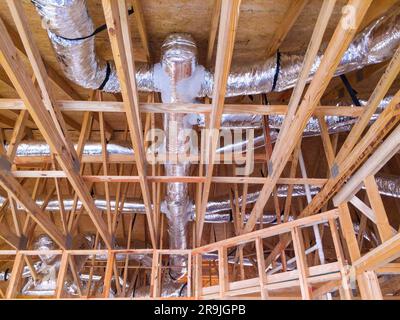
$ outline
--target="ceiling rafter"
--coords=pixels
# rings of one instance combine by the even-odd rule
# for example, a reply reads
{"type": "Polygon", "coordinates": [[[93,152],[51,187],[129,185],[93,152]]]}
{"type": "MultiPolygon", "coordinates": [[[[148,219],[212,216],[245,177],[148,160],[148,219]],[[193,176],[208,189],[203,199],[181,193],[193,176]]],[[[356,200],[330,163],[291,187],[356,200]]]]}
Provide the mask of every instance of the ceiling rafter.
{"type": "Polygon", "coordinates": [[[154,224],[149,187],[146,175],[146,168],[142,128],[139,111],[139,99],[136,85],[135,72],[135,67],[133,57],[133,49],[127,16],[127,10],[125,0],[112,1],[108,0],[103,0],[102,2],[110,40],[121,88],[124,104],[124,108],[129,128],[129,131],[134,150],[134,155],[139,176],[143,200],[146,208],[146,215],[149,228],[150,236],[153,247],[157,248],[157,240],[155,234],[154,224]]]}
{"type": "Polygon", "coordinates": [[[84,205],[105,243],[108,247],[112,247],[111,237],[106,230],[105,225],[100,213],[96,207],[87,187],[77,169],[79,165],[75,151],[68,139],[64,134],[66,134],[65,126],[62,116],[57,110],[57,105],[49,94],[47,83],[47,74],[37,48],[32,39],[28,28],[28,24],[21,23],[26,20],[25,13],[22,11],[21,2],[8,2],[13,9],[14,19],[17,15],[21,21],[16,21],[26,50],[28,51],[29,59],[33,65],[36,78],[41,88],[42,93],[46,97],[48,105],[46,106],[40,96],[32,81],[28,75],[25,67],[5,27],[4,23],[0,19],[0,28],[1,32],[0,41],[1,52],[0,57],[1,62],[14,86],[27,107],[31,116],[37,125],[40,131],[56,156],[59,163],[62,168],[68,175],[68,179],[84,205]],[[49,113],[49,109],[54,108],[53,112],[53,118],[49,113]]]}
{"type": "Polygon", "coordinates": [[[289,2],[290,3],[288,8],[284,14],[281,22],[278,26],[278,28],[274,31],[272,40],[269,43],[268,49],[266,51],[266,57],[269,57],[275,54],[279,49],[281,45],[292,28],[303,11],[304,8],[307,4],[309,0],[294,0],[289,2]]]}
{"type": "MultiPolygon", "coordinates": [[[[123,102],[105,101],[79,101],[59,100],[57,103],[62,112],[103,112],[124,113],[124,106],[123,102]]],[[[182,104],[178,103],[174,104],[164,103],[139,103],[139,113],[183,113],[210,114],[212,111],[212,104],[200,104],[192,103],[182,104]]],[[[225,104],[223,114],[243,114],[266,115],[275,115],[273,114],[283,115],[287,114],[288,109],[288,105],[268,105],[246,104],[225,104]]],[[[335,106],[322,105],[318,105],[313,113],[314,116],[342,116],[357,117],[361,115],[363,111],[363,107],[344,106],[339,107],[335,106]]],[[[27,109],[21,99],[3,99],[0,99],[0,110],[22,110],[27,109]]]]}
{"type": "MultiPolygon", "coordinates": [[[[309,86],[307,91],[302,101],[295,114],[295,118],[286,117],[278,139],[269,162],[269,173],[256,204],[255,204],[250,217],[245,227],[244,232],[250,232],[254,227],[257,219],[261,213],[271,194],[271,193],[285,166],[308,121],[315,109],[324,91],[328,85],[345,51],[356,33],[356,29],[345,29],[342,19],[341,20],[326,50],[321,64],[309,86]]],[[[355,9],[355,23],[358,27],[366,13],[369,6],[372,1],[351,0],[348,4],[355,9]]],[[[310,54],[306,57],[314,62],[314,56],[310,54]]]]}
{"type": "Polygon", "coordinates": [[[238,21],[241,0],[222,0],[221,14],[220,21],[215,74],[214,90],[212,100],[212,110],[210,118],[210,123],[208,127],[209,131],[207,135],[205,144],[206,148],[206,180],[203,186],[201,210],[197,219],[197,243],[200,244],[200,240],[202,235],[203,229],[205,212],[208,201],[215,157],[221,121],[224,105],[226,88],[232,57],[235,37],[238,21]]]}

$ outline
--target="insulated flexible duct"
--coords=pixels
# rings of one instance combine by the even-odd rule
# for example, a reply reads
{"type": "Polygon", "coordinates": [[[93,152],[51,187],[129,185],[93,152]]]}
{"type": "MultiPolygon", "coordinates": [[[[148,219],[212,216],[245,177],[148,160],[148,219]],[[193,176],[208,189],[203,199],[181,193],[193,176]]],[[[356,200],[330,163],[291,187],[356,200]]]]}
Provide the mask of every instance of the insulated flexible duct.
{"type": "MultiPolygon", "coordinates": [[[[231,203],[229,198],[224,199],[209,201],[206,208],[205,223],[227,223],[232,221],[231,210],[231,203]]],[[[375,178],[380,195],[396,198],[400,198],[400,177],[387,175],[376,175],[375,178]]],[[[119,203],[119,207],[123,213],[132,214],[145,214],[145,208],[143,202],[139,200],[130,199],[126,199],[123,204],[119,203]]],[[[58,199],[53,199],[48,202],[45,210],[55,212],[60,210],[58,199]]],[[[306,192],[303,185],[295,185],[291,196],[296,197],[306,196],[306,192]]],[[[98,198],[94,200],[97,209],[106,211],[107,207],[105,198],[98,198]]],[[[277,196],[283,198],[287,197],[288,185],[280,185],[277,189],[277,196]]],[[[196,206],[192,203],[188,209],[188,221],[195,221],[196,206]]],[[[67,211],[71,210],[73,206],[74,200],[63,197],[63,208],[67,211]]],[[[246,199],[246,204],[253,204],[257,199],[259,194],[256,192],[254,193],[248,193],[246,199]]],[[[276,219],[276,215],[266,213],[263,217],[263,223],[268,224],[273,223],[276,219]]],[[[318,193],[320,189],[314,185],[310,187],[311,195],[318,193]]],[[[115,212],[115,200],[111,198],[110,203],[111,211],[115,212]]],[[[5,198],[0,197],[0,206],[4,204],[5,198]]],[[[78,211],[81,207],[82,203],[78,200],[77,207],[78,211]]],[[[42,200],[35,201],[40,206],[44,205],[42,200]]],[[[165,201],[162,206],[163,212],[166,213],[165,201]]],[[[238,200],[240,206],[243,200],[240,196],[238,200]]],[[[248,220],[248,214],[245,214],[244,221],[248,220]]],[[[18,209],[23,209],[19,204],[18,209]]]]}
{"type": "MultiPolygon", "coordinates": [[[[98,56],[95,49],[95,37],[91,36],[95,29],[91,18],[89,15],[85,0],[31,0],[42,18],[43,23],[48,32],[49,37],[56,54],[57,59],[66,77],[73,82],[82,87],[94,90],[101,89],[107,92],[120,92],[120,86],[116,71],[115,65],[113,61],[106,61],[98,56]]],[[[136,67],[136,78],[138,86],[141,90],[148,91],[155,91],[153,79],[153,68],[145,65],[136,67]]]]}
{"type": "MultiPolygon", "coordinates": [[[[280,54],[279,59],[273,57],[263,61],[249,65],[246,64],[233,66],[228,79],[226,96],[255,95],[253,94],[267,93],[273,91],[274,81],[276,74],[278,75],[275,87],[275,91],[284,91],[288,89],[293,88],[297,81],[303,65],[304,58],[304,54],[280,54]]],[[[385,61],[391,58],[398,47],[400,42],[400,8],[398,8],[374,21],[359,34],[355,38],[344,55],[335,73],[335,77],[355,70],[361,69],[368,65],[375,64],[385,61]]],[[[202,86],[202,90],[199,96],[211,96],[214,83],[214,76],[212,72],[207,71],[202,86]]],[[[308,81],[311,81],[321,62],[323,57],[321,52],[316,58],[311,70],[308,81]]]]}
{"type": "MultiPolygon", "coordinates": [[[[258,115],[236,114],[225,114],[222,120],[222,129],[226,130],[237,129],[256,129],[262,127],[262,117],[258,115]]],[[[36,141],[22,141],[17,148],[16,157],[45,157],[51,155],[50,149],[47,142],[36,141]]],[[[338,116],[325,116],[329,134],[331,134],[350,131],[357,118],[338,116]]],[[[133,149],[130,143],[119,141],[110,141],[106,146],[108,155],[133,155],[133,149]]],[[[232,152],[245,152],[249,145],[248,140],[245,140],[223,145],[217,148],[216,152],[220,154],[232,152]]],[[[271,129],[271,141],[274,142],[283,123],[284,115],[269,115],[269,124],[271,129]]],[[[102,156],[102,146],[100,142],[87,141],[84,146],[83,155],[88,156],[102,156]]],[[[317,118],[310,118],[303,133],[303,137],[308,137],[320,135],[320,128],[317,118]]],[[[185,122],[185,130],[190,129],[191,124],[197,124],[204,127],[204,117],[200,115],[186,115],[182,117],[185,122]]],[[[389,96],[382,101],[376,113],[371,117],[371,123],[375,121],[379,115],[387,106],[393,97],[389,96]]],[[[254,149],[263,148],[265,140],[262,134],[254,138],[254,149]]],[[[176,122],[168,126],[173,130],[168,130],[167,133],[177,129],[176,122]]],[[[366,105],[365,101],[361,100],[361,104],[366,105]]],[[[154,151],[165,151],[166,150],[151,150],[154,151]]],[[[363,107],[354,107],[358,109],[363,107]]]]}
{"type": "MultiPolygon", "coordinates": [[[[179,90],[179,88],[185,87],[186,83],[196,76],[197,60],[197,48],[191,36],[186,34],[174,34],[167,37],[162,46],[161,51],[161,63],[157,65],[158,85],[161,89],[162,101],[166,103],[190,103],[194,101],[195,96],[190,94],[190,90],[179,90]]],[[[187,223],[189,219],[189,215],[190,201],[188,191],[188,183],[166,183],[165,212],[168,219],[169,245],[170,249],[187,249],[187,223]]],[[[165,146],[165,150],[167,154],[178,157],[183,154],[189,154],[187,134],[192,127],[186,114],[166,113],[164,116],[164,132],[166,132],[165,146]]],[[[190,163],[180,161],[172,162],[169,159],[165,165],[165,172],[167,176],[189,176],[190,163]]],[[[170,271],[171,278],[176,279],[184,275],[187,269],[183,268],[176,268],[186,266],[186,257],[182,256],[171,256],[171,265],[175,268],[170,271]]]]}
{"type": "MultiPolygon", "coordinates": [[[[101,89],[107,92],[118,92],[120,87],[113,62],[107,62],[101,59],[96,55],[93,32],[94,28],[92,20],[88,13],[85,0],[32,0],[42,18],[59,61],[66,76],[72,81],[83,87],[91,89],[101,89]]],[[[226,96],[232,96],[267,93],[272,91],[276,74],[277,76],[275,91],[282,91],[292,88],[296,83],[303,64],[304,54],[281,54],[278,61],[276,56],[260,62],[249,65],[239,65],[233,66],[228,79],[226,96]]],[[[367,27],[353,40],[340,63],[335,75],[339,75],[363,68],[368,65],[379,63],[392,57],[399,44],[400,36],[400,7],[374,21],[367,27]]],[[[155,71],[155,67],[151,66],[147,67],[139,66],[136,77],[139,91],[161,91],[155,71]]],[[[197,97],[212,96],[214,81],[213,73],[202,68],[199,73],[200,87],[196,93],[197,97]]],[[[319,54],[316,59],[312,68],[309,78],[311,80],[322,60],[323,54],[319,54]]]]}

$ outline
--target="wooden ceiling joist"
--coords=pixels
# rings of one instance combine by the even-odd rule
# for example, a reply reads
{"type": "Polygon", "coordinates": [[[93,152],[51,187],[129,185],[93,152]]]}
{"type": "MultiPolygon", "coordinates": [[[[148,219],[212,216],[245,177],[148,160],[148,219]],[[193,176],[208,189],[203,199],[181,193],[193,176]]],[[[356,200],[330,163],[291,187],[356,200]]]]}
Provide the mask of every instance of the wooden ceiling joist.
{"type": "MultiPolygon", "coordinates": [[[[122,102],[106,101],[79,101],[61,100],[56,102],[62,112],[97,112],[124,113],[124,105],[122,102]]],[[[182,113],[211,114],[212,108],[212,104],[201,104],[159,103],[139,103],[139,113],[182,113]]],[[[285,115],[288,109],[288,105],[269,105],[243,104],[225,104],[223,114],[243,114],[266,115],[285,115]]],[[[363,111],[363,107],[342,106],[341,107],[324,105],[317,106],[313,114],[315,116],[342,116],[357,117],[361,115],[363,111]]],[[[0,99],[0,110],[25,110],[26,108],[21,99],[0,99]]]]}
{"type": "Polygon", "coordinates": [[[220,21],[218,42],[215,73],[214,78],[214,85],[212,101],[212,109],[210,119],[209,132],[205,141],[207,162],[206,163],[206,180],[203,187],[202,196],[202,201],[201,210],[197,219],[197,243],[200,244],[200,240],[202,236],[205,212],[208,201],[215,157],[221,122],[224,106],[227,80],[230,69],[237,26],[238,22],[240,5],[241,0],[222,0],[221,14],[220,21]]]}
{"type": "Polygon", "coordinates": [[[146,208],[146,215],[149,228],[150,236],[153,247],[157,248],[152,210],[151,199],[147,177],[142,128],[139,110],[139,99],[136,84],[132,42],[127,17],[127,10],[125,0],[112,1],[108,0],[103,0],[102,2],[110,40],[121,88],[129,131],[134,150],[134,155],[139,176],[143,200],[146,208]]]}
{"type": "MultiPolygon", "coordinates": [[[[330,81],[343,55],[356,33],[356,29],[346,29],[343,21],[341,20],[326,50],[321,64],[314,77],[296,113],[294,119],[286,118],[283,125],[285,129],[280,131],[280,138],[276,144],[269,163],[269,174],[258,199],[253,209],[250,217],[245,227],[245,232],[249,232],[254,228],[256,221],[259,217],[272,192],[273,188],[280,176],[295,146],[298,142],[306,125],[309,118],[310,118],[330,81]]],[[[356,9],[355,26],[359,25],[367,11],[371,1],[365,1],[356,0],[349,1],[349,5],[356,9]]]]}
{"type": "MultiPolygon", "coordinates": [[[[280,23],[273,22],[266,33],[270,45],[261,49],[264,59],[273,56],[298,30],[292,26],[312,20],[302,14],[306,6],[319,12],[295,87],[281,95],[269,94],[268,100],[289,103],[268,105],[265,96],[249,96],[254,104],[246,102],[247,97],[231,98],[225,104],[227,83],[233,57],[241,59],[243,38],[250,38],[239,30],[239,13],[247,18],[249,2],[241,6],[241,0],[215,0],[207,7],[210,30],[194,35],[204,53],[206,67],[212,69],[212,59],[217,45],[212,99],[204,98],[205,103],[179,104],[157,103],[155,92],[139,96],[135,75],[134,44],[137,40],[131,32],[127,4],[133,4],[138,33],[146,61],[153,64],[157,52],[151,53],[149,40],[154,41],[154,24],[144,25],[154,1],[129,0],[103,0],[101,9],[88,6],[89,13],[105,17],[111,51],[101,53],[113,57],[122,94],[112,97],[95,89],[85,101],[86,90],[73,86],[51,66],[54,60],[45,54],[46,49],[32,32],[36,26],[26,14],[35,8],[17,0],[5,0],[12,14],[0,22],[0,81],[7,97],[17,93],[18,99],[0,99],[0,152],[0,267],[13,267],[6,291],[0,284],[0,299],[26,298],[21,281],[27,268],[36,284],[43,277],[35,264],[42,250],[31,249],[38,233],[45,232],[60,248],[46,251],[46,255],[55,255],[59,267],[53,299],[69,297],[63,285],[69,277],[76,288],[77,299],[109,299],[112,290],[119,299],[133,299],[139,287],[148,288],[151,299],[163,298],[163,279],[169,254],[187,258],[186,273],[179,283],[185,283],[188,298],[205,299],[245,298],[270,299],[399,299],[398,280],[388,285],[382,275],[400,275],[400,241],[398,227],[400,221],[391,208],[400,208],[398,199],[383,196],[375,174],[397,175],[400,126],[400,91],[396,81],[400,72],[400,47],[391,60],[349,74],[350,81],[364,88],[362,94],[373,93],[364,107],[322,105],[321,100],[332,102],[341,88],[337,80],[332,81],[342,57],[356,34],[373,20],[398,4],[398,0],[349,0],[339,21],[335,18],[342,1],[326,0],[316,3],[306,0],[289,1],[286,5],[269,2],[282,16],[280,23]],[[198,114],[204,116],[206,135],[202,137],[200,154],[190,155],[192,173],[185,176],[166,176],[162,169],[171,154],[158,153],[157,163],[148,163],[146,151],[150,144],[144,137],[150,129],[158,127],[163,113],[198,114]],[[196,220],[188,224],[187,249],[178,250],[164,249],[167,234],[161,204],[164,186],[169,183],[183,183],[196,200],[196,220]],[[265,149],[255,153],[238,151],[232,154],[216,154],[223,114],[260,115],[265,141],[265,149]],[[232,213],[231,224],[205,224],[210,199],[225,200],[228,194],[232,213]],[[43,144],[42,138],[51,149],[47,156],[17,156],[17,146],[28,138],[43,144]],[[330,135],[327,120],[329,116],[353,117],[358,119],[349,131],[330,135]],[[324,39],[337,21],[336,27],[313,79],[309,82],[309,75],[324,39]],[[227,163],[237,155],[246,163],[253,162],[257,171],[234,177],[237,164],[227,163]],[[123,154],[106,151],[112,136],[118,144],[132,143],[133,152],[123,154]],[[271,139],[270,116],[285,115],[274,146],[271,139]],[[321,137],[302,139],[311,117],[319,123],[321,137]],[[144,203],[145,215],[132,214],[123,208],[132,201],[144,203]],[[82,249],[78,235],[94,234],[91,249],[82,249]],[[146,256],[152,260],[150,268],[129,259],[130,255],[146,256]],[[93,141],[101,146],[102,152],[95,155],[82,152],[93,141]],[[79,270],[78,257],[83,255],[92,255],[79,270]],[[382,100],[396,92],[389,104],[379,111],[382,100]],[[258,199],[249,203],[247,196],[260,188],[258,199]],[[89,271],[89,282],[85,286],[81,270],[89,271]],[[217,254],[213,262],[203,258],[210,253],[217,254]],[[294,193],[298,185],[304,189],[306,195],[294,193]],[[106,200],[102,211],[94,200],[106,200]],[[313,197],[309,186],[321,189],[313,197]],[[64,201],[72,201],[71,209],[64,208],[64,201]],[[381,75],[379,82],[371,89],[371,83],[381,75]],[[59,205],[56,211],[52,206],[54,199],[59,205]]],[[[246,131],[248,146],[254,137],[246,131]]]]}
{"type": "MultiPolygon", "coordinates": [[[[71,143],[67,144],[67,138],[60,133],[65,132],[62,128],[55,126],[55,120],[62,119],[59,114],[55,117],[51,117],[40,95],[29,76],[23,63],[10,37],[2,20],[0,20],[0,61],[2,65],[27,108],[32,118],[35,122],[47,142],[51,147],[52,152],[56,155],[57,160],[62,168],[68,175],[68,179],[84,205],[107,246],[112,247],[111,235],[107,232],[105,224],[98,209],[95,207],[93,199],[90,195],[86,185],[79,174],[79,163],[71,143]]],[[[47,89],[46,82],[47,76],[36,47],[30,36],[28,25],[19,24],[20,31],[25,33],[25,41],[24,45],[31,50],[30,62],[34,62],[38,65],[34,70],[37,79],[42,79],[42,93],[47,89]]],[[[14,11],[23,19],[24,13],[16,7],[18,11],[14,11]]],[[[52,103],[49,96],[49,107],[57,108],[56,104],[52,103]]]]}

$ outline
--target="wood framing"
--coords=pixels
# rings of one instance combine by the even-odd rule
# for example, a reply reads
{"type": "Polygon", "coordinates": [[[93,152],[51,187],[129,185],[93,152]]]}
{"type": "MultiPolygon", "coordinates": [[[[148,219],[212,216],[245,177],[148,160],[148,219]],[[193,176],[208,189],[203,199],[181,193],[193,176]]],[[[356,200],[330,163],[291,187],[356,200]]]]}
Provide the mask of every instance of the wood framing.
{"type": "Polygon", "coordinates": [[[0,299],[144,300],[206,299],[383,300],[400,300],[400,177],[400,41],[390,33],[398,32],[399,0],[243,1],[123,0],[81,1],[78,28],[72,18],[73,4],[41,4],[19,0],[0,1],[0,299]],[[168,95],[189,103],[166,103],[168,95]],[[179,130],[172,130],[175,116],[182,119],[179,130]],[[68,16],[68,27],[63,28],[61,21],[68,16]],[[192,75],[182,80],[180,74],[192,75]]]}

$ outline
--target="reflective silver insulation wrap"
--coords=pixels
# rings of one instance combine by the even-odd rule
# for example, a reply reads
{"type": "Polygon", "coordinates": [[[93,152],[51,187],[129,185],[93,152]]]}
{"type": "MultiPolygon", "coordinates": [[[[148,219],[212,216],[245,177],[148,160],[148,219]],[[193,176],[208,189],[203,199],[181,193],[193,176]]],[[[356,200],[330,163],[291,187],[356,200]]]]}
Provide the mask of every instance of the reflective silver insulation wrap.
{"type": "MultiPolygon", "coordinates": [[[[120,86],[114,62],[101,59],[96,53],[94,36],[85,39],[75,40],[74,39],[84,38],[92,34],[95,29],[91,18],[87,9],[85,0],[31,0],[42,18],[42,22],[47,31],[58,60],[63,71],[67,78],[78,85],[85,88],[94,90],[98,89],[103,85],[103,91],[116,93],[120,91],[120,86]],[[107,62],[110,69],[108,80],[105,82],[107,74],[107,62]]],[[[137,84],[140,91],[155,91],[153,83],[153,68],[145,65],[137,66],[136,75],[137,84]]]]}
{"type": "MultiPolygon", "coordinates": [[[[400,177],[398,176],[380,175],[376,175],[375,178],[379,191],[380,194],[386,196],[396,198],[400,198],[400,177]]],[[[363,189],[365,189],[365,187],[363,184],[363,189]]]]}
{"type": "MultiPolygon", "coordinates": [[[[263,128],[262,117],[258,115],[236,114],[224,114],[222,120],[222,130],[240,129],[263,128]]],[[[23,157],[30,156],[34,157],[47,156],[51,156],[50,147],[46,142],[34,140],[35,141],[23,141],[17,146],[16,157],[23,157]]],[[[329,134],[350,131],[357,118],[338,116],[325,116],[329,134]]],[[[108,154],[115,155],[133,155],[133,149],[130,143],[119,141],[111,141],[106,145],[108,154]]],[[[247,140],[244,140],[218,147],[216,151],[219,154],[226,152],[244,152],[249,144],[247,140]]],[[[274,142],[283,123],[285,115],[269,115],[269,124],[271,129],[271,140],[274,142]]],[[[88,156],[102,156],[102,146],[100,142],[87,141],[84,146],[83,155],[88,156]]],[[[308,121],[302,137],[307,137],[320,135],[320,127],[317,119],[313,117],[308,121]]],[[[182,125],[184,130],[190,129],[194,121],[192,120],[197,118],[197,124],[204,127],[204,116],[200,115],[182,115],[180,125],[182,125]]],[[[371,123],[375,121],[379,115],[386,107],[392,98],[391,96],[384,99],[377,110],[377,113],[372,116],[371,123]]],[[[254,149],[256,149],[264,147],[264,135],[254,137],[254,149]]],[[[167,127],[166,133],[180,130],[177,121],[171,121],[167,127]]],[[[172,115],[165,115],[166,122],[172,115]]],[[[359,101],[364,105],[368,102],[365,101],[359,101]]],[[[183,147],[187,149],[187,145],[185,143],[183,147]]],[[[181,139],[185,138],[183,133],[181,139]]],[[[354,107],[358,109],[363,107],[354,107]]],[[[154,153],[159,150],[153,150],[154,153]]]]}
{"type": "MultiPolygon", "coordinates": [[[[336,76],[363,68],[368,65],[380,63],[392,57],[400,42],[400,8],[374,21],[355,38],[344,55],[335,73],[336,76]]],[[[239,65],[233,66],[229,75],[227,86],[227,97],[234,96],[258,94],[272,92],[274,80],[277,68],[277,57],[272,57],[264,61],[248,65],[239,65]]],[[[278,93],[294,87],[301,71],[304,59],[304,54],[280,54],[280,70],[275,89],[278,93]]],[[[214,76],[212,72],[206,70],[199,97],[212,96],[214,81],[214,76]]],[[[316,57],[310,73],[308,81],[311,81],[323,58],[322,52],[316,57]]]]}
{"type": "MultiPolygon", "coordinates": [[[[191,90],[188,86],[192,81],[193,77],[197,77],[197,47],[192,37],[187,34],[171,34],[166,39],[161,48],[161,61],[157,69],[157,85],[161,90],[162,101],[165,103],[192,103],[195,99],[196,90],[191,90]]],[[[190,202],[187,183],[167,183],[164,210],[168,220],[169,244],[169,249],[187,249],[187,224],[189,217],[190,202]]],[[[189,132],[192,128],[187,114],[167,113],[163,115],[164,127],[164,132],[166,132],[165,147],[166,153],[178,156],[189,152],[186,132],[189,132]]],[[[165,172],[167,176],[190,176],[190,162],[180,162],[176,163],[168,162],[165,165],[165,172]]],[[[175,267],[180,266],[185,267],[180,269],[171,269],[170,275],[173,280],[180,278],[185,274],[186,270],[186,257],[175,255],[170,258],[171,265],[175,267]]]]}
{"type": "MultiPolygon", "coordinates": [[[[207,205],[205,219],[205,223],[227,223],[233,221],[230,213],[231,209],[231,204],[229,199],[215,200],[209,201],[207,205]]],[[[385,175],[376,175],[375,177],[380,194],[386,196],[396,198],[400,198],[400,177],[385,175]]],[[[130,199],[126,199],[123,204],[119,202],[119,207],[123,213],[132,214],[144,214],[145,210],[144,203],[140,200],[130,199]]],[[[303,185],[294,185],[292,197],[300,197],[306,195],[305,189],[303,185]]],[[[49,201],[45,211],[60,211],[58,199],[54,199],[49,201]]],[[[106,210],[106,198],[98,198],[93,200],[97,208],[101,210],[106,210]]],[[[287,197],[288,185],[280,185],[277,190],[277,196],[282,198],[287,197]]],[[[188,221],[194,221],[196,209],[195,204],[190,204],[188,211],[188,221]]],[[[258,197],[258,192],[247,194],[246,203],[250,204],[255,202],[258,197]]],[[[64,209],[67,211],[71,210],[73,205],[73,199],[68,199],[63,199],[64,209]]],[[[273,222],[275,218],[275,214],[264,214],[263,223],[268,224],[273,222]]],[[[111,211],[115,212],[115,199],[111,198],[110,203],[111,211]]],[[[314,195],[320,190],[319,187],[311,186],[311,194],[314,195]]],[[[40,199],[35,202],[42,207],[43,200],[40,199]]],[[[165,201],[162,205],[162,212],[166,213],[165,201]]],[[[77,207],[78,211],[81,207],[82,203],[78,200],[77,207]]],[[[5,198],[0,197],[0,205],[3,205],[5,198]]],[[[244,200],[239,196],[239,206],[244,200]]],[[[18,209],[24,209],[18,203],[18,209]]],[[[245,220],[248,218],[246,214],[245,220]]]]}
{"type": "MultiPolygon", "coordinates": [[[[93,23],[88,13],[85,0],[32,0],[42,18],[64,73],[70,80],[83,87],[91,89],[98,89],[103,83],[105,92],[120,92],[120,87],[113,62],[109,62],[110,72],[108,81],[104,84],[107,71],[107,62],[101,59],[95,53],[94,36],[81,40],[67,40],[85,37],[92,34],[94,30],[93,23]]],[[[358,35],[350,45],[339,65],[335,75],[339,75],[362,68],[368,65],[382,62],[390,58],[399,45],[400,33],[400,9],[397,9],[373,22],[358,35]]],[[[266,93],[272,91],[277,65],[277,57],[272,57],[265,61],[248,65],[233,66],[228,79],[227,90],[227,96],[233,96],[266,93]]],[[[280,70],[276,85],[275,91],[283,91],[294,87],[300,73],[304,58],[304,54],[281,54],[280,59],[280,70]]],[[[139,91],[163,91],[164,79],[161,74],[155,75],[160,67],[156,65],[151,67],[143,66],[139,67],[136,76],[139,91]]],[[[214,78],[212,73],[199,66],[196,72],[196,77],[188,80],[184,87],[196,89],[195,96],[199,97],[212,96],[214,78]]],[[[310,73],[309,80],[313,77],[321,62],[323,54],[319,54],[316,59],[310,73]]]]}
{"type": "MultiPolygon", "coordinates": [[[[52,296],[55,294],[58,270],[60,266],[61,255],[46,254],[46,251],[56,249],[53,240],[46,235],[39,235],[36,239],[33,245],[35,250],[40,250],[44,252],[40,256],[40,261],[34,263],[33,266],[37,275],[37,280],[35,281],[28,266],[24,267],[21,278],[25,279],[21,294],[29,296],[52,296]]],[[[93,256],[75,256],[74,259],[75,266],[81,281],[81,288],[83,291],[87,290],[89,283],[89,278],[91,278],[91,294],[96,296],[102,293],[103,285],[97,286],[96,282],[101,281],[104,277],[94,274],[90,275],[82,272],[85,262],[93,256]]],[[[73,277],[69,268],[63,285],[64,293],[69,297],[78,296],[78,290],[77,286],[74,282],[73,277]]],[[[81,249],[92,249],[95,237],[95,235],[88,235],[84,236],[78,236],[76,240],[76,245],[81,249]]],[[[129,255],[130,259],[147,266],[151,266],[151,258],[145,255],[129,255]]],[[[113,276],[111,282],[119,281],[121,287],[124,282],[122,278],[113,276]]],[[[107,255],[97,255],[95,260],[102,260],[107,261],[107,255]]],[[[125,255],[117,254],[115,258],[119,261],[125,261],[125,255]]],[[[110,297],[114,297],[115,293],[110,289],[110,297]]],[[[97,249],[102,249],[100,243],[97,249]]],[[[7,278],[10,276],[7,273],[7,278]]]]}
{"type": "MultiPolygon", "coordinates": [[[[39,235],[36,239],[33,244],[34,249],[43,251],[43,254],[39,254],[40,261],[36,262],[33,266],[38,277],[36,282],[32,276],[30,269],[26,266],[23,270],[22,276],[25,280],[21,292],[23,295],[32,296],[51,296],[55,294],[57,278],[57,274],[60,266],[61,255],[46,254],[46,251],[55,250],[56,248],[54,241],[46,235],[39,235]]],[[[77,295],[77,289],[76,284],[73,283],[73,277],[70,271],[68,271],[64,282],[64,291],[68,294],[73,295],[77,295]]],[[[89,239],[82,236],[79,236],[76,241],[80,249],[89,249],[91,246],[89,239]]],[[[77,256],[74,260],[78,273],[81,269],[89,256],[77,256]]]]}
{"type": "MultiPolygon", "coordinates": [[[[221,129],[225,130],[232,129],[258,129],[263,127],[263,116],[254,114],[223,114],[221,121],[221,129]]],[[[348,131],[349,126],[354,124],[358,118],[341,116],[326,116],[325,119],[330,133],[334,133],[348,131]]],[[[320,129],[318,119],[314,117],[311,117],[304,130],[304,135],[309,136],[320,133],[320,129]]],[[[281,127],[285,118],[285,115],[275,115],[273,114],[268,116],[270,129],[274,129],[279,130],[281,127]]],[[[371,117],[371,121],[375,121],[380,114],[388,105],[394,96],[388,96],[382,100],[375,114],[371,117]]],[[[205,127],[205,116],[200,114],[201,115],[196,115],[197,121],[197,125],[201,127],[205,127]]],[[[363,107],[369,102],[364,100],[359,100],[363,107]]],[[[361,107],[353,107],[356,108],[363,108],[361,107]]]]}
{"type": "MultiPolygon", "coordinates": [[[[50,156],[51,154],[49,145],[44,141],[29,140],[27,141],[21,141],[17,148],[16,155],[18,157],[23,157],[30,156],[35,157],[46,156],[50,156]]],[[[110,141],[106,146],[108,154],[119,155],[133,155],[133,150],[132,145],[126,142],[118,141],[110,141]]],[[[101,156],[102,152],[102,147],[100,142],[93,142],[89,141],[85,143],[83,151],[83,155],[88,156],[101,156]]],[[[77,144],[75,144],[75,148],[77,148],[77,144]]],[[[8,148],[8,145],[5,147],[8,148]]]]}
{"type": "MultiPolygon", "coordinates": [[[[223,130],[247,129],[251,128],[256,129],[263,127],[262,119],[261,116],[255,115],[250,115],[241,114],[237,115],[227,115],[226,121],[222,121],[224,127],[223,130]]],[[[357,121],[358,118],[341,116],[325,116],[328,132],[330,134],[345,132],[349,132],[357,121]]],[[[276,140],[280,129],[283,123],[285,116],[283,115],[269,115],[269,125],[271,129],[270,136],[273,144],[276,140]]],[[[247,139],[222,146],[217,149],[217,153],[228,152],[246,152],[247,148],[251,145],[247,139]]],[[[303,138],[316,136],[320,136],[320,128],[318,119],[311,116],[303,132],[303,138]]],[[[382,112],[389,104],[393,97],[394,96],[388,96],[382,100],[375,113],[370,120],[370,124],[374,123],[382,112]]],[[[253,140],[253,150],[264,148],[265,144],[264,134],[255,136],[253,140]]],[[[204,117],[198,117],[199,125],[204,125],[204,117]]],[[[361,103],[364,107],[368,101],[360,100],[361,103]]],[[[362,107],[353,107],[356,108],[364,108],[362,107]]]]}

